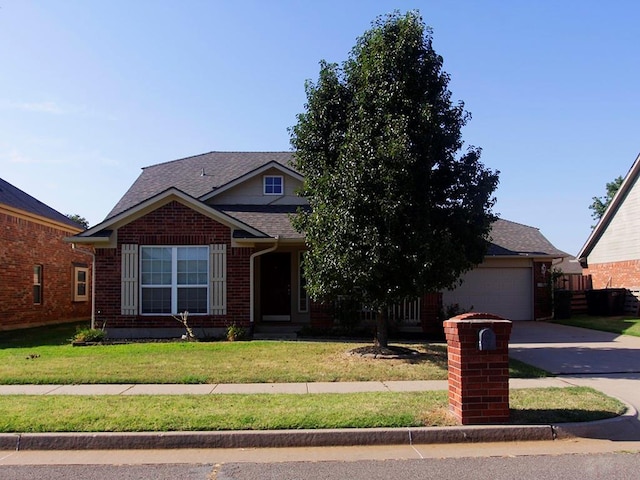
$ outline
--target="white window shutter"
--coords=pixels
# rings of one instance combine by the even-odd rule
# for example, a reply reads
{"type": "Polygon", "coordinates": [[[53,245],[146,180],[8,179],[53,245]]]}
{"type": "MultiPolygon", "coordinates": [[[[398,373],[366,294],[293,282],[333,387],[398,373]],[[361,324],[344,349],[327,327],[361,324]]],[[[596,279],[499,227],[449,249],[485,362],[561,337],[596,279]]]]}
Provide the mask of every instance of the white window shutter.
{"type": "Polygon", "coordinates": [[[137,315],[138,311],[138,244],[122,244],[122,251],[121,286],[121,315],[137,315]]]}
{"type": "Polygon", "coordinates": [[[226,283],[227,244],[215,244],[210,246],[210,313],[213,315],[226,315],[226,292],[227,288],[226,283]]]}

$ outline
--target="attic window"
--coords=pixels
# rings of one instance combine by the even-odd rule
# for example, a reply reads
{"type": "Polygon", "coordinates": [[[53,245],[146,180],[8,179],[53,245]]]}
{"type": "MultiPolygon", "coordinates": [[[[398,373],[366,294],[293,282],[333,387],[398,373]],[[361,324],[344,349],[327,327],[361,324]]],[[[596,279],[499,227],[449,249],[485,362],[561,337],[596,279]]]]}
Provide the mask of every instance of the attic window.
{"type": "Polygon", "coordinates": [[[264,195],[283,195],[283,176],[263,176],[263,191],[264,195]]]}

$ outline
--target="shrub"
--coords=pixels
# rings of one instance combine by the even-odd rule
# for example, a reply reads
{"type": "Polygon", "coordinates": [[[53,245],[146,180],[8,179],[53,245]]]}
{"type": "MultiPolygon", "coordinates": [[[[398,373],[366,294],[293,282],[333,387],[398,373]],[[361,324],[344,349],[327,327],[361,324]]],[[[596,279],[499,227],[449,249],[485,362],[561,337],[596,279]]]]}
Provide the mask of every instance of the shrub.
{"type": "Polygon", "coordinates": [[[103,341],[106,337],[106,331],[99,329],[86,328],[78,329],[75,335],[72,339],[72,342],[99,342],[103,341]]]}

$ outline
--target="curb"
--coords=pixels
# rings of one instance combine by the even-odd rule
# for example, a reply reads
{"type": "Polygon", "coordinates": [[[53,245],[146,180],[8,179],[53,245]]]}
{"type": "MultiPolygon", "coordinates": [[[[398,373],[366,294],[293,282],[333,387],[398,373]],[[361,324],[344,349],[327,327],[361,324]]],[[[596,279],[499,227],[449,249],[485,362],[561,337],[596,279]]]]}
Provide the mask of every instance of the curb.
{"type": "Polygon", "coordinates": [[[554,428],[548,425],[504,426],[429,427],[403,429],[384,429],[380,428],[366,429],[299,430],[244,431],[212,432],[159,432],[107,433],[21,433],[0,435],[0,450],[98,450],[131,449],[176,449],[199,448],[274,448],[297,447],[355,446],[429,444],[551,440],[555,438],[554,428]]]}
{"type": "Polygon", "coordinates": [[[554,430],[558,439],[564,439],[580,437],[587,438],[609,439],[613,436],[607,433],[622,431],[626,423],[637,422],[638,414],[637,410],[631,405],[618,398],[618,400],[625,404],[626,410],[624,414],[613,418],[586,422],[567,423],[554,426],[554,430]]]}

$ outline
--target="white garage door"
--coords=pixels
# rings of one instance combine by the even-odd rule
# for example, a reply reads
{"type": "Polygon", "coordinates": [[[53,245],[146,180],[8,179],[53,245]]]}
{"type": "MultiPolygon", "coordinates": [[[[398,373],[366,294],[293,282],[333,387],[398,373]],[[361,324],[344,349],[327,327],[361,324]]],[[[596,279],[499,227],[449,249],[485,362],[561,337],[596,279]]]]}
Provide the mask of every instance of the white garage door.
{"type": "Polygon", "coordinates": [[[444,306],[458,303],[461,308],[468,310],[473,307],[471,311],[493,313],[509,320],[533,320],[533,303],[532,273],[531,268],[524,268],[478,268],[467,273],[464,277],[464,283],[453,291],[443,291],[443,302],[444,306]]]}

